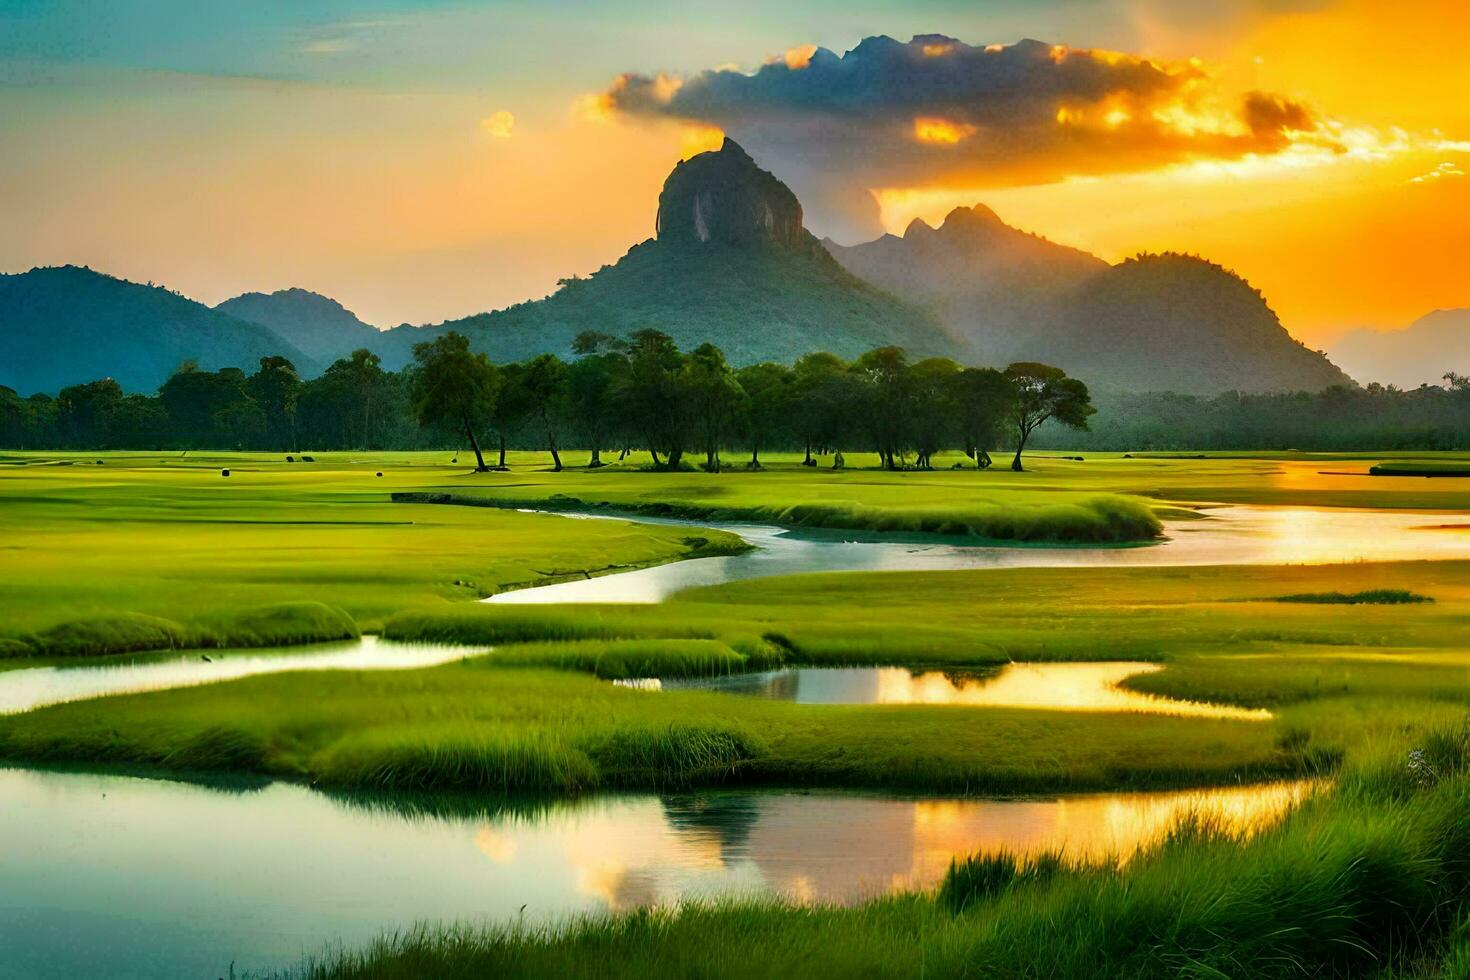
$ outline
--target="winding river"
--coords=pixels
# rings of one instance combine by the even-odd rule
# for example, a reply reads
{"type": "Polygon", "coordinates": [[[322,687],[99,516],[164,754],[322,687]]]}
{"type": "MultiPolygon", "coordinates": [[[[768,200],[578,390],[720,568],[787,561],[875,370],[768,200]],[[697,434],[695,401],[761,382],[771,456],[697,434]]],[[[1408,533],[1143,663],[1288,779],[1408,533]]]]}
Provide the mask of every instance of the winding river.
{"type": "MultiPolygon", "coordinates": [[[[364,803],[281,783],[227,787],[120,776],[0,769],[0,978],[214,976],[287,966],[335,941],[351,947],[418,921],[546,921],[577,913],[728,894],[781,894],[797,901],[852,901],[891,889],[932,886],[953,857],[1002,846],[1022,852],[1059,848],[1080,858],[1120,860],[1159,837],[1185,812],[1204,811],[1244,832],[1270,822],[1312,790],[1305,782],[1168,793],[1123,793],[1041,799],[922,799],[835,793],[719,792],[685,796],[617,795],[551,803],[490,803],[481,811],[364,803]]],[[[1228,506],[1210,511],[1211,519],[1170,524],[1166,542],[1142,547],[984,547],[933,540],[897,541],[722,523],[757,547],[743,556],[703,559],[498,595],[491,602],[657,602],[679,589],[763,576],[818,571],[1064,565],[1297,563],[1470,557],[1470,538],[1435,528],[1470,516],[1228,506]]],[[[219,681],[272,671],[312,669],[404,669],[447,662],[478,650],[364,639],[289,650],[170,654],[101,665],[0,671],[0,713],[82,698],[219,681]]],[[[881,668],[843,674],[793,671],[732,681],[731,695],[775,696],[815,702],[1010,704],[1088,708],[1057,703],[1057,676],[1028,677],[1023,668],[969,679],[881,668]]],[[[1151,664],[1077,666],[1076,691],[1095,710],[1145,710],[1116,681],[1151,664]]],[[[1202,714],[1239,710],[1197,705],[1202,714]]]]}

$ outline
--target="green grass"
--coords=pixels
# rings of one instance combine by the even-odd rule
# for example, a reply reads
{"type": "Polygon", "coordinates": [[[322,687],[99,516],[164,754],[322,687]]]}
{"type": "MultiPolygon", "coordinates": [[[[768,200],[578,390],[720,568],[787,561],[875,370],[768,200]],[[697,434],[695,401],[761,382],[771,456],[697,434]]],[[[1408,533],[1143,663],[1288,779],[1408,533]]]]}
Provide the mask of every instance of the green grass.
{"type": "Polygon", "coordinates": [[[986,976],[1261,977],[1416,975],[1428,964],[1464,964],[1466,907],[1470,899],[1470,750],[1462,721],[1459,727],[1392,739],[1356,756],[1336,787],[1242,843],[1204,822],[1187,822],[1159,845],[1125,865],[1072,866],[1051,859],[1022,864],[999,854],[956,863],[939,891],[882,898],[853,908],[793,905],[781,900],[717,902],[621,915],[582,917],[554,927],[418,928],[380,940],[362,952],[331,951],[289,975],[314,980],[379,980],[431,976],[449,979],[485,976],[599,978],[663,976],[752,977],[986,976]],[[1427,768],[1409,766],[1409,749],[1421,750],[1427,768]]]}
{"type": "Polygon", "coordinates": [[[967,792],[1096,789],[1112,786],[1172,786],[1311,771],[1330,759],[1314,745],[1283,747],[1272,724],[1149,716],[1010,710],[971,711],[946,707],[810,706],[700,692],[643,693],[573,672],[496,667],[494,655],[421,671],[311,672],[262,676],[223,684],[60,705],[0,718],[0,757],[12,762],[142,767],[169,772],[227,772],[288,778],[345,790],[525,790],[575,792],[596,788],[737,784],[865,787],[967,792]]]}
{"type": "MultiPolygon", "coordinates": [[[[641,473],[642,456],[596,471],[549,472],[544,453],[512,453],[510,473],[475,474],[448,453],[323,453],[311,464],[288,464],[275,453],[99,453],[12,453],[0,462],[0,529],[6,548],[0,567],[0,658],[34,652],[34,635],[57,626],[119,636],[119,650],[150,632],[173,643],[171,627],[139,626],[133,615],[167,620],[187,635],[228,635],[221,623],[282,602],[314,601],[346,612],[358,629],[373,631],[399,612],[458,604],[506,589],[660,563],[692,555],[727,553],[740,545],[728,534],[604,521],[571,521],[494,509],[390,502],[393,493],[422,493],[548,508],[586,505],[627,510],[909,532],[948,532],[1023,540],[1127,541],[1152,537],[1158,514],[1190,514],[1172,502],[1235,502],[1440,509],[1464,508],[1453,481],[1366,479],[1366,455],[1220,454],[1207,459],[1128,458],[1095,453],[1083,464],[1037,456],[1026,473],[944,469],[961,456],[941,456],[934,472],[881,473],[868,454],[850,453],[848,471],[801,467],[792,454],[770,454],[766,473],[641,473]]],[[[1462,455],[1410,453],[1394,462],[1467,465],[1462,455]]],[[[922,643],[895,647],[895,656],[908,656],[922,643]]]]}
{"type": "Polygon", "coordinates": [[[355,463],[346,456],[307,465],[276,462],[277,457],[104,454],[104,466],[0,466],[0,655],[67,656],[79,650],[127,652],[148,647],[242,645],[335,637],[375,629],[391,614],[413,607],[456,604],[511,588],[655,564],[695,555],[730,553],[745,546],[728,534],[609,521],[580,521],[499,511],[392,504],[390,491],[463,476],[463,468],[426,464],[421,457],[355,463]],[[341,610],[354,624],[346,629],[296,629],[262,621],[262,608],[309,601],[341,610]],[[228,481],[217,475],[221,462],[233,469],[228,481]]]}
{"type": "MultiPolygon", "coordinates": [[[[584,499],[559,492],[547,498],[517,494],[499,496],[471,493],[396,493],[395,500],[407,503],[433,503],[513,508],[532,505],[554,510],[577,511],[599,510],[713,521],[731,521],[866,531],[878,533],[934,534],[1000,541],[1083,543],[1134,543],[1152,540],[1162,535],[1162,524],[1151,506],[1142,500],[1112,494],[1084,496],[1063,491],[1042,497],[1018,492],[979,494],[937,506],[892,496],[880,505],[851,500],[825,500],[794,503],[766,501],[749,493],[751,486],[738,500],[718,493],[713,501],[661,495],[657,500],[630,499],[621,495],[584,499]]],[[[688,492],[677,486],[663,489],[671,495],[688,492]]],[[[788,492],[788,487],[760,489],[788,492]]]]}
{"type": "Polygon", "coordinates": [[[11,639],[10,656],[73,658],[165,649],[279,646],[355,638],[360,635],[354,621],[340,610],[315,602],[292,602],[225,613],[210,613],[189,619],[188,624],[136,613],[103,614],[89,619],[66,621],[29,635],[11,639]]]}

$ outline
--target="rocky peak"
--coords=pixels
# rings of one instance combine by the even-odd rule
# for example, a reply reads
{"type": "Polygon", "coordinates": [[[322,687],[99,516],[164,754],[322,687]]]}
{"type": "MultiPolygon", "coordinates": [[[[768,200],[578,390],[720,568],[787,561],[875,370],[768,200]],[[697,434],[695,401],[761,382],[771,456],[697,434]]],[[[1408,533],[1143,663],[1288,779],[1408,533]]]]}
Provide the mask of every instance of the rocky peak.
{"type": "Polygon", "coordinates": [[[702,153],[678,164],[667,178],[659,199],[657,234],[659,241],[685,244],[716,243],[739,245],[771,244],[788,247],[805,245],[801,205],[791,190],[771,173],[760,168],[738,144],[727,137],[718,151],[702,153]]]}

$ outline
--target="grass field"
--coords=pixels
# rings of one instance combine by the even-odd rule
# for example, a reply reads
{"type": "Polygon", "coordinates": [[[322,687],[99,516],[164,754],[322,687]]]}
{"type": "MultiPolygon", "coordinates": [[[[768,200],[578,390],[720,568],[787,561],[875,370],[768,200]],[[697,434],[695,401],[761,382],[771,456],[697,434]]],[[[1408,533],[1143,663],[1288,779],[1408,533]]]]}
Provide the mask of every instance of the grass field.
{"type": "Polygon", "coordinates": [[[274,775],[353,789],[528,789],[557,791],[735,781],[970,791],[1218,782],[1258,774],[1318,771],[1377,734],[1441,721],[1470,707],[1470,654],[1464,643],[1470,616],[1470,561],[1254,568],[1132,569],[1015,569],[966,572],[833,574],[759,580],[688,592],[656,607],[510,607],[467,605],[399,616],[386,627],[390,636],[497,646],[491,654],[430,670],[286,675],[52,707],[0,720],[0,756],[29,762],[107,764],[274,775]],[[1144,692],[1274,709],[1270,723],[1038,711],[884,706],[815,707],[696,692],[651,694],[616,688],[598,678],[724,672],[786,664],[897,664],[962,668],[1016,660],[1148,659],[1167,667],[1129,682],[1144,692]],[[1407,579],[1435,601],[1405,605],[1279,603],[1277,595],[1407,579]]]}
{"type": "MultiPolygon", "coordinates": [[[[542,453],[512,453],[510,473],[474,474],[447,453],[324,454],[309,464],[264,454],[32,453],[0,457],[0,519],[7,561],[0,563],[0,656],[67,656],[158,647],[269,644],[331,638],[377,629],[394,613],[481,597],[505,589],[736,549],[739,543],[724,534],[604,522],[570,522],[501,510],[390,502],[393,493],[435,493],[537,507],[603,506],[704,516],[879,529],[980,533],[1002,538],[1127,541],[1156,534],[1155,513],[1184,514],[1175,504],[1219,501],[1442,509],[1467,506],[1456,481],[1365,477],[1368,464],[1380,457],[1304,456],[1186,458],[1098,456],[1081,463],[1039,453],[1028,472],[953,470],[889,473],[861,467],[876,462],[854,453],[847,471],[800,467],[794,456],[772,456],[766,473],[642,473],[636,455],[623,466],[550,473],[542,453]]],[[[1440,453],[1439,466],[1458,462],[1440,453]]],[[[1395,457],[1404,466],[1423,460],[1395,457]]]]}

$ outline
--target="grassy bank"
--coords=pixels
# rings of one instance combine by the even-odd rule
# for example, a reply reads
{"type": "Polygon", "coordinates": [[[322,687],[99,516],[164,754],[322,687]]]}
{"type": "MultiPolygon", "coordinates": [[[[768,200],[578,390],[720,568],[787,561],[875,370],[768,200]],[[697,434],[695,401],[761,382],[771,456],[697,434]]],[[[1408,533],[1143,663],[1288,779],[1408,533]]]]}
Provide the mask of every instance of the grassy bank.
{"type": "Polygon", "coordinates": [[[60,705],[0,718],[0,757],[6,761],[140,767],[173,772],[229,772],[281,777],[347,790],[553,791],[735,784],[834,786],[962,792],[1036,791],[1182,785],[1315,771],[1332,758],[1313,745],[1283,743],[1274,725],[1147,715],[1091,714],[1010,709],[971,711],[941,707],[811,706],[698,692],[642,693],[573,672],[496,667],[493,655],[437,668],[410,671],[302,673],[256,677],[223,684],[60,705]]]}
{"type": "Polygon", "coordinates": [[[782,648],[787,663],[982,666],[1014,660],[1162,660],[1199,654],[1240,653],[1323,647],[1463,649],[1466,623],[1470,620],[1470,561],[1301,566],[1220,566],[1160,568],[990,569],[969,571],[838,573],[758,579],[686,591],[657,606],[460,606],[402,614],[385,624],[389,638],[484,645],[556,640],[707,639],[740,645],[763,641],[782,648]],[[1399,588],[1406,584],[1436,601],[1401,605],[1282,603],[1279,596],[1399,588]]]}
{"type": "Polygon", "coordinates": [[[1077,543],[1132,543],[1149,541],[1162,535],[1162,525],[1149,503],[1115,494],[1096,495],[1058,494],[1054,500],[1011,492],[1003,496],[974,494],[977,499],[935,506],[893,499],[881,505],[853,501],[767,502],[751,497],[740,499],[723,496],[715,503],[687,499],[627,500],[616,494],[606,499],[584,499],[559,492],[544,499],[520,495],[496,496],[481,493],[405,492],[394,495],[395,501],[509,508],[535,506],[555,511],[608,511],[712,521],[729,521],[887,533],[935,534],[1001,541],[1077,543]]]}
{"type": "Polygon", "coordinates": [[[781,901],[722,903],[581,919],[554,928],[416,929],[380,941],[363,952],[332,952],[289,975],[312,980],[394,980],[412,977],[643,977],[659,975],[723,977],[1014,976],[1403,976],[1462,975],[1470,884],[1470,745],[1461,726],[1390,740],[1356,755],[1336,788],[1243,843],[1201,824],[1185,825],[1158,847],[1123,866],[1021,865],[1001,854],[955,864],[939,893],[896,896],[852,908],[795,906],[781,901]]]}

